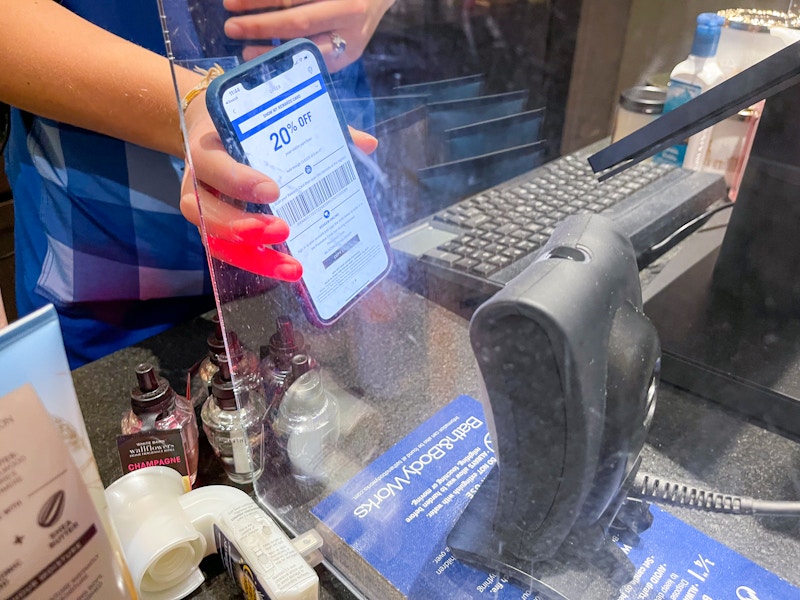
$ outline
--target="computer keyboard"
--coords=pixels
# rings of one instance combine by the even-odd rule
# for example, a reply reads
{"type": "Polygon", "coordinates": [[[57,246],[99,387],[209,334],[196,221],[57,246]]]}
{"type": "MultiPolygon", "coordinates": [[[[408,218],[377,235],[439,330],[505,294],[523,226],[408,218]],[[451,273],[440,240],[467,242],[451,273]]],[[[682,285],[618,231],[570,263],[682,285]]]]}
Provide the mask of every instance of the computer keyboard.
{"type": "Polygon", "coordinates": [[[603,212],[639,189],[673,171],[676,167],[664,164],[640,163],[618,178],[604,185],[597,183],[589,167],[576,156],[570,155],[542,168],[535,176],[513,187],[502,189],[493,189],[462,201],[435,215],[433,219],[463,228],[465,233],[424,253],[422,259],[482,276],[488,276],[537,250],[549,237],[558,223],[570,214],[603,212]]]}
{"type": "Polygon", "coordinates": [[[456,298],[472,298],[470,304],[481,301],[497,291],[533,261],[537,251],[547,240],[559,222],[571,214],[584,213],[601,213],[615,221],[631,239],[638,258],[642,259],[650,248],[726,194],[723,177],[706,173],[695,173],[674,166],[645,161],[604,182],[599,182],[585,158],[604,146],[601,142],[555,160],[501,185],[462,200],[402,230],[391,239],[398,265],[397,272],[407,285],[434,299],[447,295],[446,305],[456,298]]]}

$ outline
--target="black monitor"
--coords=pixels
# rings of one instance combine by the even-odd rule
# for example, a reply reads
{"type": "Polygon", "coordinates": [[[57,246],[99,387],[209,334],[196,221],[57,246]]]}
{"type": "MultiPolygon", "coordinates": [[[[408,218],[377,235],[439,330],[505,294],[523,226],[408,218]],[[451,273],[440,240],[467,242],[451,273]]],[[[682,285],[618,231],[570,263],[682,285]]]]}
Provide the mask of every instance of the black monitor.
{"type": "Polygon", "coordinates": [[[594,171],[608,170],[602,177],[610,176],[674,143],[767,97],[745,174],[721,245],[692,266],[645,303],[645,312],[658,328],[663,348],[663,380],[718,403],[770,429],[800,440],[800,114],[796,108],[800,93],[800,41],[776,53],[589,158],[594,171]]]}

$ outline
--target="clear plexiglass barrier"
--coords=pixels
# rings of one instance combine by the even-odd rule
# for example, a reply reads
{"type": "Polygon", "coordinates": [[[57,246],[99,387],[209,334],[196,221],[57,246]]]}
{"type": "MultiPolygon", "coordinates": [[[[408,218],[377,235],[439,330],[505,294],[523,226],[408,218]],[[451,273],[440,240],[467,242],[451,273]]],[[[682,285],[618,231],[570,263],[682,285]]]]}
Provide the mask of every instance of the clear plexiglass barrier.
{"type": "MultiPolygon", "coordinates": [[[[644,467],[686,474],[645,440],[655,420],[661,363],[658,334],[643,312],[642,283],[661,239],[716,203],[724,203],[731,174],[720,170],[691,173],[676,165],[648,160],[601,185],[585,160],[608,143],[619,93],[617,83],[658,86],[689,52],[697,8],[675,8],[675,25],[689,23],[689,30],[658,34],[661,48],[637,54],[603,24],[585,2],[402,2],[337,0],[265,2],[158,0],[187,150],[187,169],[195,186],[217,303],[224,354],[211,370],[222,408],[203,417],[215,423],[213,444],[233,482],[252,483],[256,499],[291,535],[314,529],[322,536],[325,564],[351,596],[371,598],[541,598],[545,599],[747,597],[713,577],[718,563],[732,574],[745,559],[643,497],[649,482],[633,481],[644,467]],[[635,194],[651,199],[648,210],[634,213],[635,194]],[[620,202],[627,222],[606,218],[620,202]],[[680,551],[674,540],[692,540],[680,551]]],[[[731,57],[731,19],[720,18],[721,51],[731,57]]],[[[759,57],[787,45],[783,38],[759,57]]]]}

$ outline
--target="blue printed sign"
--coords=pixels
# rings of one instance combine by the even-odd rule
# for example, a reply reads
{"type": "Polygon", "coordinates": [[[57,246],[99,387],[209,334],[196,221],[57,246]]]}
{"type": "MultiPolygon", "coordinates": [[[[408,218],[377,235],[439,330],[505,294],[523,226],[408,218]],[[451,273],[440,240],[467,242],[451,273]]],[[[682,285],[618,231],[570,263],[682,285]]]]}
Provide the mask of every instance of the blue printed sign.
{"type": "MultiPolygon", "coordinates": [[[[489,597],[499,600],[536,600],[536,596],[511,584],[505,579],[459,562],[446,547],[446,536],[496,461],[481,404],[469,396],[460,396],[390,449],[331,496],[319,503],[312,512],[379,572],[391,586],[408,598],[440,599],[489,597]]],[[[636,567],[635,579],[620,591],[619,600],[738,600],[800,599],[800,590],[665,512],[653,507],[654,523],[642,536],[638,547],[621,546],[636,567]]]]}

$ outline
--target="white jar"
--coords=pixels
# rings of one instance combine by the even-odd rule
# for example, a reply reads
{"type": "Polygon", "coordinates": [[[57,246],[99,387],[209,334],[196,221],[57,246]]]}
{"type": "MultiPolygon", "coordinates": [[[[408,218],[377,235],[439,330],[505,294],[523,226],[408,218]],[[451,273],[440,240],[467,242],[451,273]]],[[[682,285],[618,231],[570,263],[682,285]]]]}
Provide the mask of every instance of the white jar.
{"type": "Polygon", "coordinates": [[[634,86],[621,93],[616,113],[612,136],[612,142],[619,140],[654,120],[663,112],[667,92],[666,88],[655,86],[634,86]]]}

